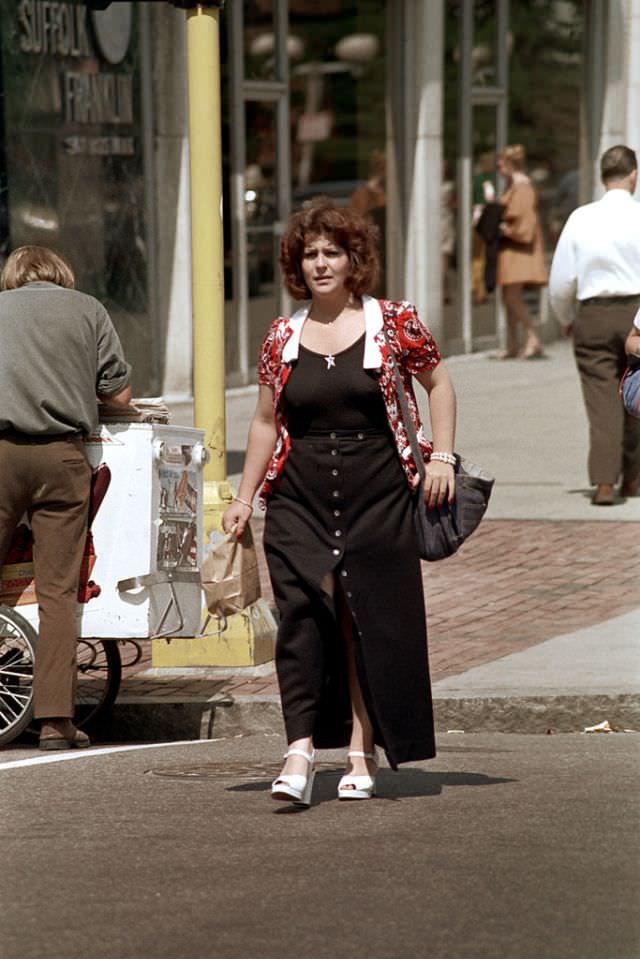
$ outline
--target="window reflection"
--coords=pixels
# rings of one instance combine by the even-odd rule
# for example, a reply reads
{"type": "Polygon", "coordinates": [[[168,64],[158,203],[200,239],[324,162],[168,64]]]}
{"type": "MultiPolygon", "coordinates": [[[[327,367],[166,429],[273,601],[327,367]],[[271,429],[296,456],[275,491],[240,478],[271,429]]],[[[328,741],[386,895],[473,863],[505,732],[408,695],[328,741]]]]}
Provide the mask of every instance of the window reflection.
{"type": "MultiPolygon", "coordinates": [[[[584,5],[572,0],[559,4],[551,0],[540,0],[535,5],[510,3],[509,29],[505,40],[508,75],[508,142],[524,144],[527,153],[529,173],[538,193],[538,208],[543,227],[547,256],[549,260],[561,226],[577,202],[577,169],[579,165],[580,110],[584,5]]],[[[497,106],[489,101],[473,104],[472,174],[472,214],[476,222],[484,203],[500,193],[501,186],[495,178],[497,106]]],[[[443,100],[444,168],[453,174],[460,147],[457,141],[459,48],[462,6],[458,0],[446,0],[443,100]]],[[[497,81],[497,3],[475,0],[471,82],[481,101],[483,88],[494,87],[497,81]]],[[[495,329],[494,293],[488,293],[484,281],[484,244],[471,227],[471,278],[474,338],[489,337],[495,329]]],[[[445,303],[444,322],[448,344],[455,352],[462,340],[462,311],[457,301],[457,249],[448,258],[450,305],[445,303]]],[[[539,294],[532,292],[529,307],[537,310],[539,294]]],[[[443,220],[446,215],[444,198],[449,177],[445,175],[443,183],[443,220]]]]}
{"type": "Polygon", "coordinates": [[[134,22],[126,33],[127,46],[117,63],[107,60],[84,5],[74,5],[79,22],[83,22],[82,42],[76,46],[45,43],[38,32],[44,22],[35,16],[36,8],[0,1],[1,70],[3,123],[10,135],[2,139],[3,155],[0,164],[2,251],[24,244],[54,246],[70,258],[79,288],[103,300],[121,336],[125,353],[134,367],[134,389],[142,396],[151,389],[158,371],[153,368],[152,327],[148,310],[144,172],[143,166],[139,36],[134,22]]]}
{"type": "Polygon", "coordinates": [[[275,80],[275,44],[274,21],[274,0],[245,0],[244,7],[244,14],[245,78],[253,80],[275,80]]]}
{"type": "Polygon", "coordinates": [[[276,286],[276,239],[274,233],[274,225],[277,217],[276,198],[276,170],[277,156],[275,103],[247,102],[246,107],[246,133],[245,204],[249,306],[249,334],[251,355],[256,357],[265,328],[265,320],[269,317],[274,318],[278,311],[278,300],[276,286]]]}
{"type": "Polygon", "coordinates": [[[290,33],[299,40],[305,54],[291,66],[292,196],[293,208],[301,208],[318,195],[327,195],[340,205],[353,205],[376,224],[380,231],[380,252],[383,260],[386,198],[385,179],[385,46],[384,42],[385,8],[376,0],[332,0],[330,17],[325,4],[293,2],[290,7],[290,33]]]}

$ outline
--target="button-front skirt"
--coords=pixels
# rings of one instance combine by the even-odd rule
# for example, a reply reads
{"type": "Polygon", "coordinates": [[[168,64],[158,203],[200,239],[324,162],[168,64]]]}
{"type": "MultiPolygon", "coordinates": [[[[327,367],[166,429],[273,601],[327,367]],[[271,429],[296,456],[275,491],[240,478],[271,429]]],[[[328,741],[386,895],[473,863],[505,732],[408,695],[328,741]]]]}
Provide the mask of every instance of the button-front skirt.
{"type": "Polygon", "coordinates": [[[354,648],[359,679],[378,744],[384,748],[390,765],[434,757],[435,747],[422,580],[412,517],[411,495],[391,437],[387,431],[367,430],[358,433],[337,431],[294,438],[280,483],[268,503],[264,539],[266,555],[280,619],[275,657],[288,741],[312,735],[317,748],[332,748],[348,745],[352,727],[344,642],[339,631],[333,598],[321,586],[332,571],[345,594],[354,622],[354,648]]]}

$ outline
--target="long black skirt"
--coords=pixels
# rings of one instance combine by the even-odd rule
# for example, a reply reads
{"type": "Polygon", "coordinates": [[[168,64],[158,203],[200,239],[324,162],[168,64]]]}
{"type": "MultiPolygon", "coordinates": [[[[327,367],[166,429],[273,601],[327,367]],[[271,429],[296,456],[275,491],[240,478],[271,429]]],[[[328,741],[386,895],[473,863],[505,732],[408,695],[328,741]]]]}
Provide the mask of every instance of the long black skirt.
{"type": "Polygon", "coordinates": [[[276,650],[276,665],[288,742],[311,735],[318,749],[348,746],[352,725],[344,640],[338,626],[334,596],[323,589],[327,574],[333,572],[343,591],[354,621],[353,637],[357,671],[377,744],[384,749],[390,765],[434,757],[435,746],[422,579],[411,508],[411,494],[389,432],[369,430],[309,434],[293,441],[279,486],[268,502],[264,537],[265,551],[280,620],[276,650]]]}

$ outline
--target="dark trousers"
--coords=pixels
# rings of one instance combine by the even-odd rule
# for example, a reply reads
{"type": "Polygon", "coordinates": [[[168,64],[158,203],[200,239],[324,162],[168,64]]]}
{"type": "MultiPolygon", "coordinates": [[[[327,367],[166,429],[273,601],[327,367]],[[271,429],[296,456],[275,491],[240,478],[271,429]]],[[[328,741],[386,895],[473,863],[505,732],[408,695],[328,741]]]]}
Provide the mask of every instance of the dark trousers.
{"type": "Polygon", "coordinates": [[[588,462],[589,478],[592,484],[615,484],[622,474],[624,480],[633,481],[640,472],[640,420],[626,413],[619,395],[619,382],[627,363],[624,344],[640,302],[640,297],[597,299],[580,303],[573,331],[574,351],[579,372],[589,422],[590,446],[588,462]]]}
{"type": "Polygon", "coordinates": [[[73,717],[75,701],[77,638],[76,622],[77,592],[86,535],[91,475],[83,443],[78,437],[39,438],[10,434],[0,435],[0,565],[4,562],[16,527],[25,511],[30,520],[34,541],[34,577],[39,610],[39,633],[34,674],[34,714],[36,718],[73,717]]]}

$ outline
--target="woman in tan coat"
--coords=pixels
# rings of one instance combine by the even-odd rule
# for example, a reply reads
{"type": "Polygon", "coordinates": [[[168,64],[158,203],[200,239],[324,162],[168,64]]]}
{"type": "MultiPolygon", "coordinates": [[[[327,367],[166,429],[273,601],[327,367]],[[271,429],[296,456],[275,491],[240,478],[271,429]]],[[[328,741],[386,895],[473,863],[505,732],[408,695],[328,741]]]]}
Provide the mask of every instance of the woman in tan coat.
{"type": "Polygon", "coordinates": [[[503,236],[498,253],[497,272],[497,285],[502,287],[502,294],[507,316],[507,339],[506,350],[498,356],[503,359],[519,357],[532,360],[543,355],[542,344],[534,329],[529,311],[522,295],[523,286],[545,286],[548,278],[544,263],[543,239],[537,208],[537,200],[534,188],[528,176],[524,173],[525,151],[521,145],[513,145],[505,148],[498,157],[498,171],[507,181],[508,185],[500,200],[504,207],[501,231],[503,236]],[[518,326],[524,329],[525,339],[523,348],[519,351],[518,340],[518,326]]]}

